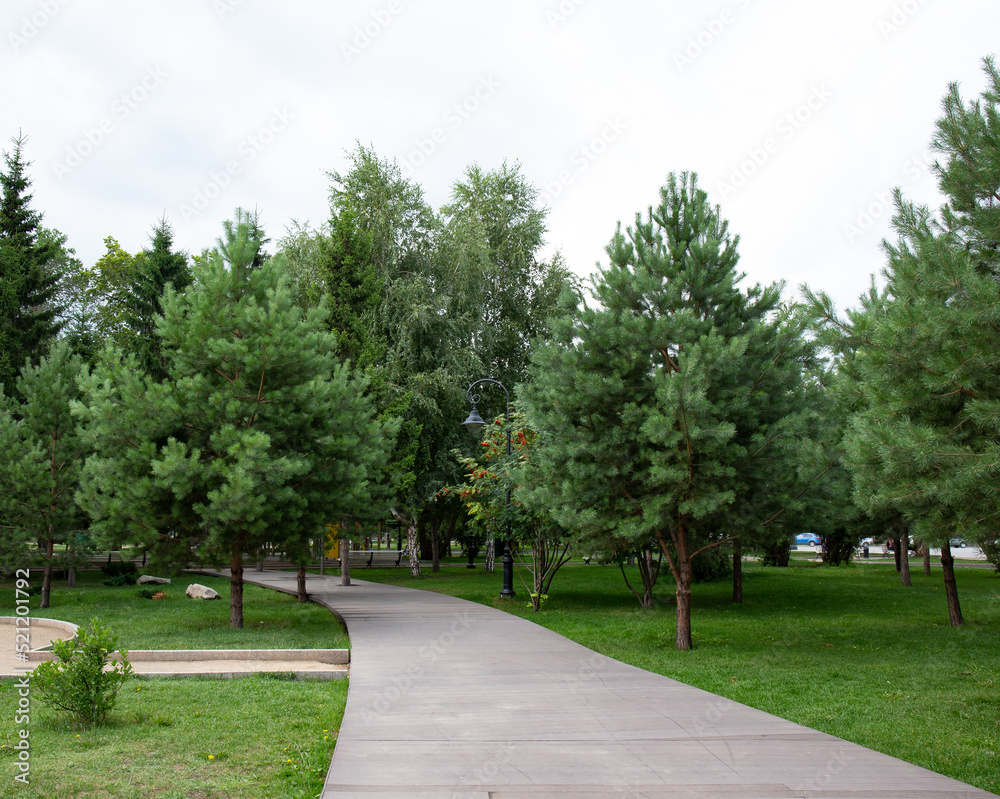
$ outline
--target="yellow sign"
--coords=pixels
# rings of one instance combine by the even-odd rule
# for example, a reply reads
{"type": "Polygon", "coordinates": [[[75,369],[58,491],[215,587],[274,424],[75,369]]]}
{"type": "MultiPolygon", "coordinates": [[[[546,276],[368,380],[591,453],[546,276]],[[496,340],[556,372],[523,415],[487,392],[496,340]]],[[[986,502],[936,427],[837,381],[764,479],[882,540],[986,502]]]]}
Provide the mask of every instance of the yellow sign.
{"type": "Polygon", "coordinates": [[[329,558],[339,559],[340,539],[340,523],[326,525],[327,532],[326,541],[326,557],[329,558]]]}

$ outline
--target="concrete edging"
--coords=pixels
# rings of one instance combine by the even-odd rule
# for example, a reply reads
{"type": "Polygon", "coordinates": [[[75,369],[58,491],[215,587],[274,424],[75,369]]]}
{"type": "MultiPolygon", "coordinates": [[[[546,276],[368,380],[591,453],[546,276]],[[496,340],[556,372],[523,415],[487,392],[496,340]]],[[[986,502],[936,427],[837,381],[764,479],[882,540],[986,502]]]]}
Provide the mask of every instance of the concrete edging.
{"type": "Polygon", "coordinates": [[[128,658],[132,663],[145,662],[172,661],[177,662],[206,661],[251,661],[316,662],[334,665],[347,665],[350,661],[350,650],[330,649],[307,650],[303,649],[279,649],[275,650],[128,650],[128,658]]]}

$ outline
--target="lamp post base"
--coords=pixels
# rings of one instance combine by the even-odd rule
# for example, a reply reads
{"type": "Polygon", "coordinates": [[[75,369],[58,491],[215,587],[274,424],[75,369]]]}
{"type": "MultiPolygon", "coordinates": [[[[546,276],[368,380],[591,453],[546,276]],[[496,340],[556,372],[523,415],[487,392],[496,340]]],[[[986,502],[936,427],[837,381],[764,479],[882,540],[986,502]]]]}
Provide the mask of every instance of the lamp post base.
{"type": "Polygon", "coordinates": [[[508,541],[505,545],[504,553],[502,557],[503,571],[503,586],[499,596],[502,598],[513,598],[515,594],[513,587],[513,559],[511,555],[508,541]]]}

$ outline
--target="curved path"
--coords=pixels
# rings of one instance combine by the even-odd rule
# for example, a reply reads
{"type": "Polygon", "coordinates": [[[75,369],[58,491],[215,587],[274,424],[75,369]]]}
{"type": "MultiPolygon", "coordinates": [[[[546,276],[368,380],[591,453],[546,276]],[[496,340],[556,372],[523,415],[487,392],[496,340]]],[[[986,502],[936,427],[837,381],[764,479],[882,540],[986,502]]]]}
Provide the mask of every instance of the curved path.
{"type": "MultiPolygon", "coordinates": [[[[322,799],[600,799],[605,796],[650,799],[785,799],[793,797],[879,799],[984,799],[994,795],[927,770],[602,656],[538,625],[494,609],[426,591],[362,582],[343,588],[337,578],[309,576],[310,597],[345,619],[351,639],[351,676],[347,706],[322,799]]],[[[294,592],[295,574],[247,572],[248,582],[294,592]]]]}

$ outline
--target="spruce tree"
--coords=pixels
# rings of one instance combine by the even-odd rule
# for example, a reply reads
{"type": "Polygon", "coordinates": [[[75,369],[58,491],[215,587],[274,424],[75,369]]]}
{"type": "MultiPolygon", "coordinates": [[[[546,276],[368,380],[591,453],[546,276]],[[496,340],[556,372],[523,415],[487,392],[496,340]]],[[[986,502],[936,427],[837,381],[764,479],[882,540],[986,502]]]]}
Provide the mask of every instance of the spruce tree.
{"type": "Polygon", "coordinates": [[[260,245],[246,219],[226,226],[226,234],[208,260],[194,264],[194,283],[183,296],[169,287],[163,300],[164,316],[156,323],[167,376],[160,383],[141,373],[132,357],[123,360],[110,351],[86,381],[86,403],[77,407],[96,452],[85,468],[82,499],[100,534],[113,541],[131,540],[150,549],[154,561],[180,568],[190,563],[228,563],[231,570],[230,626],[243,626],[243,559],[266,543],[297,553],[331,521],[378,516],[381,507],[376,485],[394,434],[394,424],[377,422],[363,385],[335,356],[336,338],[325,329],[324,313],[317,308],[305,313],[295,306],[279,261],[254,266],[260,245]]]}
{"type": "Polygon", "coordinates": [[[162,314],[162,299],[167,286],[171,285],[177,292],[183,292],[192,280],[185,254],[173,252],[173,231],[166,219],[162,217],[153,229],[150,245],[135,262],[131,290],[127,296],[130,324],[135,334],[134,343],[135,352],[139,361],[148,372],[158,378],[165,376],[164,366],[159,348],[159,340],[155,334],[155,318],[162,314]]]}
{"type": "Polygon", "coordinates": [[[31,163],[24,160],[23,151],[26,139],[22,136],[13,139],[14,153],[3,153],[7,171],[0,173],[0,296],[0,384],[5,385],[8,394],[14,394],[16,375],[27,360],[36,365],[46,350],[48,343],[60,330],[56,318],[59,310],[53,302],[60,276],[56,262],[59,247],[50,239],[40,236],[41,214],[31,208],[30,180],[26,172],[31,163]]]}
{"type": "Polygon", "coordinates": [[[562,526],[636,543],[656,540],[676,581],[677,649],[691,648],[690,600],[694,558],[731,540],[745,526],[763,521],[758,495],[777,488],[784,476],[771,459],[794,432],[804,351],[797,326],[779,311],[780,285],[739,289],[737,239],[690,174],[669,177],[658,204],[624,233],[619,229],[608,247],[610,263],[593,277],[594,307],[569,295],[565,315],[552,325],[553,340],[533,353],[531,380],[520,389],[528,417],[542,437],[540,474],[550,475],[536,487],[532,501],[553,508],[562,526]],[[736,529],[730,509],[741,506],[762,516],[742,520],[736,529]]]}

